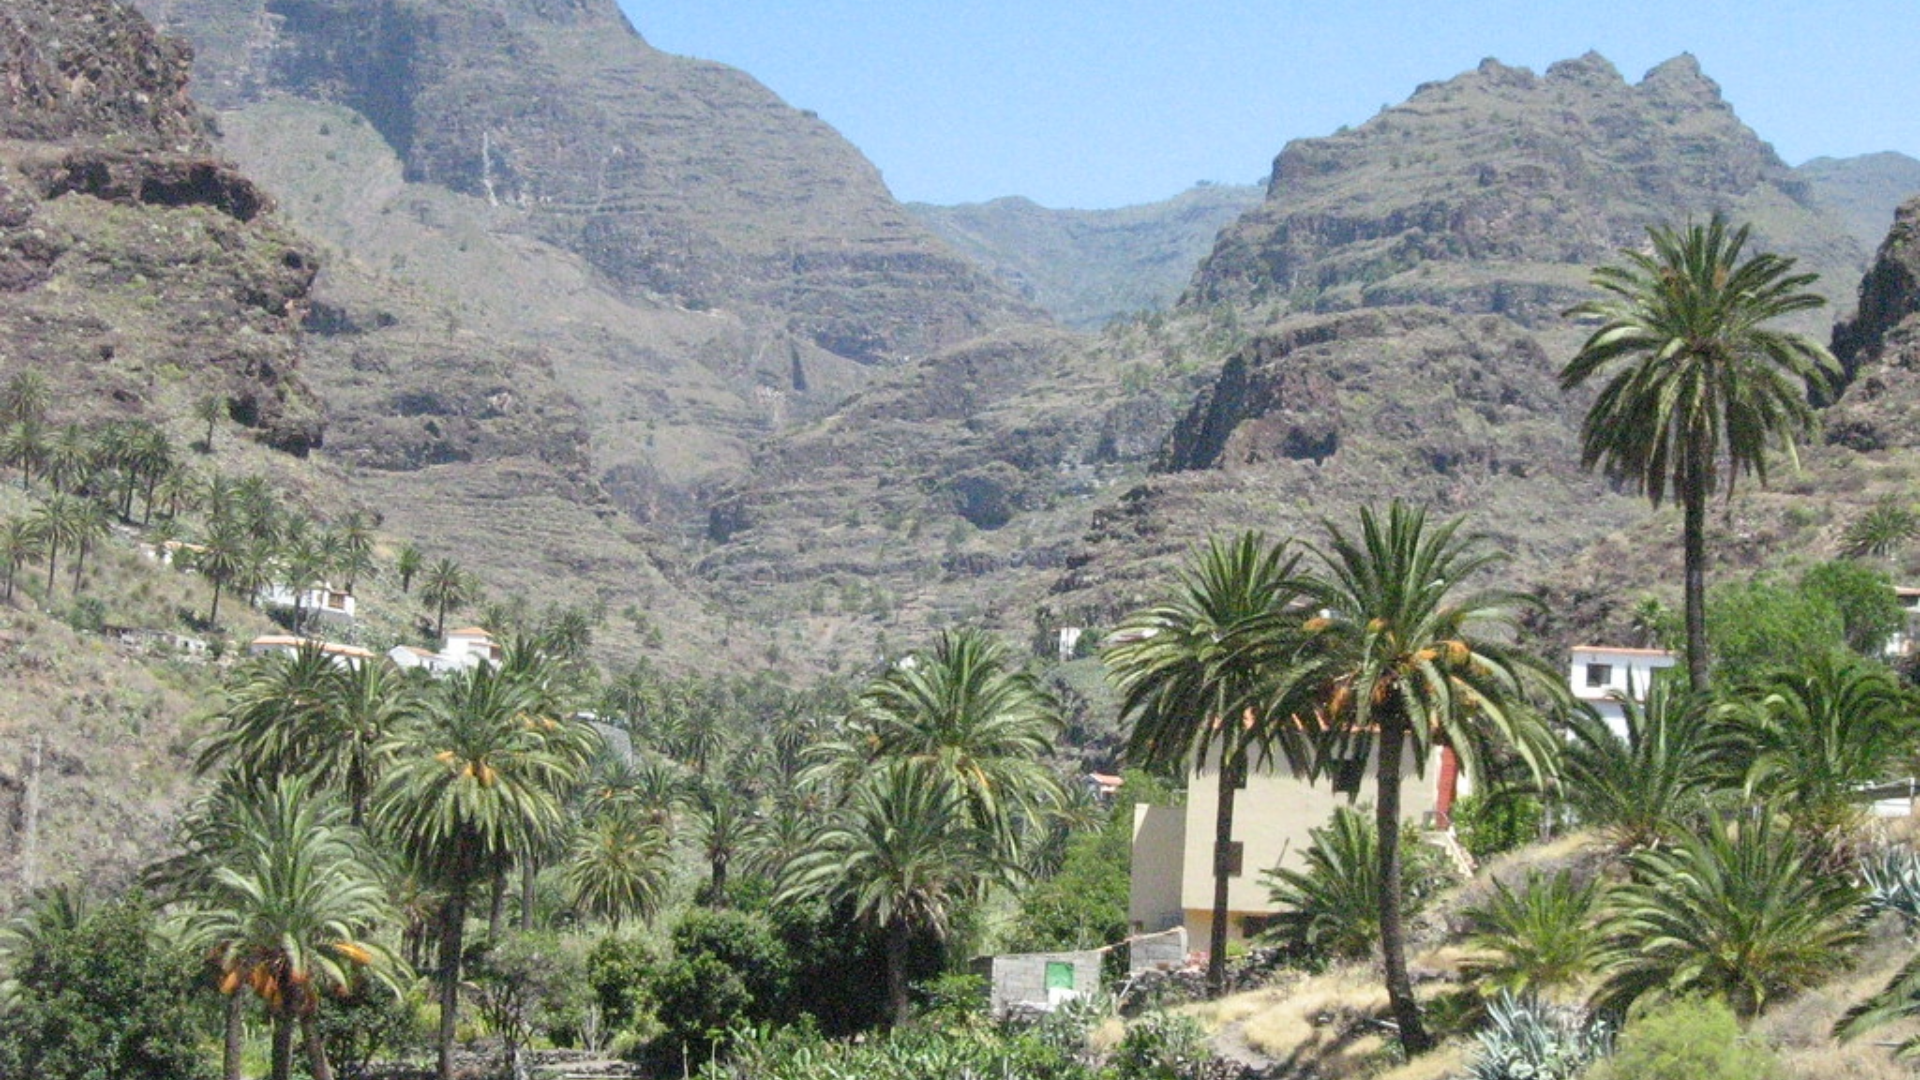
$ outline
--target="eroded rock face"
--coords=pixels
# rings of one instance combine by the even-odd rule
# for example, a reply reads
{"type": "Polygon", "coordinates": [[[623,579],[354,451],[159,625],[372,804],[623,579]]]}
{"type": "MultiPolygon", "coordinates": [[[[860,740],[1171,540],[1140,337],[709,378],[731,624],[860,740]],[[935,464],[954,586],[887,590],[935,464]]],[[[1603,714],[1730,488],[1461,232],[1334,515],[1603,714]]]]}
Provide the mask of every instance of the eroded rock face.
{"type": "Polygon", "coordinates": [[[164,7],[203,46],[205,70],[222,106],[242,105],[268,89],[349,106],[368,118],[400,157],[410,181],[440,185],[513,212],[518,229],[582,256],[629,294],[667,297],[694,309],[757,309],[814,346],[863,364],[894,364],[964,341],[994,327],[1041,318],[1038,311],[955,256],[893,200],[873,166],[822,120],[785,103],[743,72],[654,50],[629,26],[613,0],[193,0],[164,7]]]}
{"type": "Polygon", "coordinates": [[[204,148],[201,124],[187,92],[192,52],[181,42],[160,37],[143,17],[129,8],[99,0],[12,0],[0,9],[0,134],[12,139],[59,140],[112,136],[121,141],[180,150],[204,148]]]}
{"type": "Polygon", "coordinates": [[[1872,268],[1861,283],[1857,315],[1835,328],[1832,349],[1852,383],[1826,418],[1827,441],[1861,451],[1920,446],[1920,197],[1903,204],[1872,268]]]}
{"type": "Polygon", "coordinates": [[[324,410],[300,378],[300,325],[319,264],[311,248],[273,221],[271,201],[252,181],[210,154],[199,115],[186,93],[190,51],[155,33],[139,14],[110,0],[13,0],[0,10],[0,131],[10,140],[0,152],[0,328],[7,346],[0,362],[33,365],[53,373],[68,401],[132,416],[154,407],[168,380],[185,378],[225,396],[229,414],[274,447],[301,455],[321,443],[324,410]]]}
{"type": "Polygon", "coordinates": [[[1501,313],[1529,326],[1549,326],[1584,289],[1583,269],[1642,242],[1646,226],[1765,205],[1773,233],[1755,238],[1761,246],[1809,255],[1809,268],[1829,272],[1828,293],[1841,298],[1864,259],[1842,224],[1811,206],[1806,185],[1736,116],[1691,56],[1678,56],[1629,85],[1604,58],[1592,54],[1552,65],[1543,76],[1488,60],[1475,71],[1420,87],[1412,98],[1348,132],[1290,143],[1275,160],[1265,204],[1225,231],[1185,297],[1189,304],[1286,299],[1297,311],[1423,303],[1465,313],[1501,313]]]}

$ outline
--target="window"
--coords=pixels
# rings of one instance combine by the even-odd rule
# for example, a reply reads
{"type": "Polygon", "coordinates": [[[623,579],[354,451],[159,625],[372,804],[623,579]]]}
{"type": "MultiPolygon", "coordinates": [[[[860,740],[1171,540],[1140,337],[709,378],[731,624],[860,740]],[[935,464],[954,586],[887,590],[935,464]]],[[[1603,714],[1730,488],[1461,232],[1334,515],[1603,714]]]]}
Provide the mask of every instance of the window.
{"type": "Polygon", "coordinates": [[[1612,684],[1612,665],[1603,663],[1587,663],[1586,668],[1586,685],[1590,688],[1608,687],[1612,684]]]}
{"type": "Polygon", "coordinates": [[[1244,857],[1244,843],[1239,841],[1230,841],[1216,847],[1216,874],[1224,872],[1227,877],[1241,877],[1244,857]]]}

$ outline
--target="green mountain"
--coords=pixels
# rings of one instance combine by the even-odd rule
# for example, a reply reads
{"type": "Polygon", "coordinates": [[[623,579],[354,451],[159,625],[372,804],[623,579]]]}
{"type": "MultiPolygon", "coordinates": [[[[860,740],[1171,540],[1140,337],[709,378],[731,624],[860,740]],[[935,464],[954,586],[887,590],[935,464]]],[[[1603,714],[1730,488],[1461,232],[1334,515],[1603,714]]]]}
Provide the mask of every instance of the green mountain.
{"type": "Polygon", "coordinates": [[[1840,159],[1821,157],[1804,163],[1795,171],[1809,183],[1815,201],[1841,216],[1864,247],[1875,248],[1886,235],[1898,207],[1920,190],[1920,161],[1893,151],[1840,159]]]}

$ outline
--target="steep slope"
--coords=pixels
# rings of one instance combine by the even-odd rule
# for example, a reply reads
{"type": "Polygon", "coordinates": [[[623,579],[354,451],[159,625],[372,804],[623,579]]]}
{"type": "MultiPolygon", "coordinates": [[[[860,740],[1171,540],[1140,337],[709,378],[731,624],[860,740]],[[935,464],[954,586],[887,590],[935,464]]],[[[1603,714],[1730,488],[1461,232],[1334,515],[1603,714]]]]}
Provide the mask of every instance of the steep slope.
{"type": "Polygon", "coordinates": [[[950,244],[1067,326],[1095,330],[1114,318],[1167,308],[1180,296],[1220,229],[1259,202],[1262,190],[1252,185],[1200,185],[1161,202],[1106,210],[1054,210],[1017,197],[952,207],[910,203],[909,209],[950,244]]]}
{"type": "Polygon", "coordinates": [[[1809,160],[1795,170],[1809,185],[1816,202],[1841,216],[1863,247],[1871,248],[1880,244],[1898,207],[1920,190],[1920,161],[1894,151],[1839,159],[1822,157],[1809,160]]]}
{"type": "MultiPolygon", "coordinates": [[[[608,0],[142,0],[148,13],[196,42],[199,85],[217,107],[223,147],[279,195],[292,221],[327,245],[330,269],[317,285],[311,371],[334,407],[334,453],[355,465],[355,489],[443,547],[551,598],[595,592],[617,608],[678,592],[660,583],[707,524],[706,490],[747,470],[759,439],[823,415],[887,367],[998,328],[1044,322],[1044,316],[951,253],[889,197],[874,168],[833,131],[734,70],[653,50],[608,0]],[[517,536],[521,512],[586,529],[580,552],[555,564],[544,529],[517,536]]],[[[655,612],[689,630],[667,648],[683,657],[710,656],[721,623],[694,606],[655,612]]]]}

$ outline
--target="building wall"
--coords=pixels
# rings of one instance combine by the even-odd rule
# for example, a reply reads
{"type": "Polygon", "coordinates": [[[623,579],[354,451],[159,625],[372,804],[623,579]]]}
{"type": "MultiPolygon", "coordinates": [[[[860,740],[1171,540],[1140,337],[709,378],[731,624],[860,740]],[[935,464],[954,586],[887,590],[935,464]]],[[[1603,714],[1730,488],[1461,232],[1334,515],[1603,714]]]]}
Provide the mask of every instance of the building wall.
{"type": "Polygon", "coordinates": [[[1568,680],[1569,688],[1575,698],[1591,705],[1617,735],[1626,737],[1625,713],[1617,698],[1643,701],[1656,673],[1677,663],[1677,656],[1664,650],[1617,647],[1577,646],[1571,650],[1568,680]]]}
{"type": "Polygon", "coordinates": [[[1182,917],[1181,876],[1184,863],[1185,813],[1183,807],[1136,804],[1131,849],[1129,923],[1134,933],[1154,933],[1180,925],[1182,917]]]}
{"type": "Polygon", "coordinates": [[[1079,951],[998,955],[990,958],[986,964],[990,981],[990,1005],[994,1016],[1003,1016],[1012,1011],[1047,1011],[1057,1006],[1062,1000],[1090,995],[1100,988],[1103,952],[1098,950],[1079,951]],[[1072,988],[1049,991],[1047,979],[1049,964],[1071,968],[1072,988]]]}
{"type": "MultiPolygon", "coordinates": [[[[1243,914],[1265,914],[1274,911],[1262,873],[1279,865],[1304,866],[1304,851],[1311,845],[1310,830],[1328,822],[1336,807],[1370,801],[1378,753],[1371,751],[1362,775],[1358,798],[1334,791],[1333,777],[1325,776],[1311,784],[1283,768],[1251,770],[1244,789],[1235,793],[1233,837],[1243,845],[1240,874],[1229,881],[1228,911],[1243,914]]],[[[1186,843],[1183,858],[1181,907],[1210,912],[1213,904],[1213,851],[1218,795],[1218,766],[1211,761],[1190,777],[1185,816],[1186,843]]],[[[1436,789],[1440,772],[1437,759],[1424,778],[1416,775],[1410,760],[1402,775],[1401,801],[1404,818],[1419,823],[1436,809],[1436,789]]],[[[1202,939],[1189,918],[1188,928],[1195,941],[1202,939]]]]}

